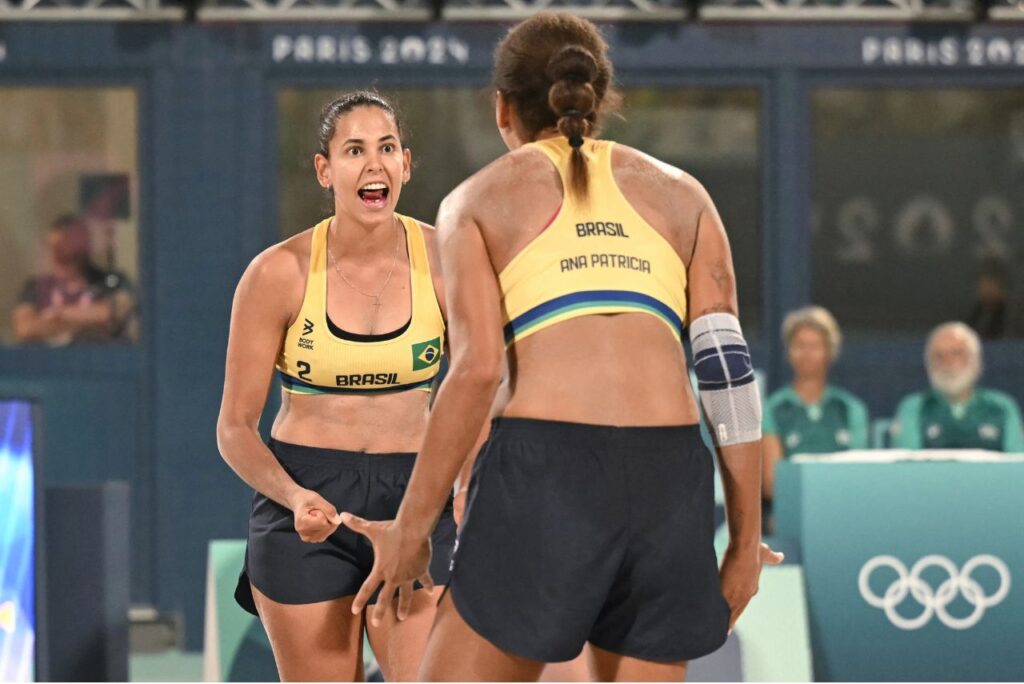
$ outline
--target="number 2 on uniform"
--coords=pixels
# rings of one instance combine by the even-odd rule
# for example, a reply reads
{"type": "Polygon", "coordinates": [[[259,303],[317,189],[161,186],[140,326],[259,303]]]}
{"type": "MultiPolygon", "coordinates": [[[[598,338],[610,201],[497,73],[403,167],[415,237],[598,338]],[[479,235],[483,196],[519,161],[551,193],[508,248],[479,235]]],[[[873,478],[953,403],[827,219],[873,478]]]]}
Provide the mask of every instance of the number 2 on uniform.
{"type": "Polygon", "coordinates": [[[310,380],[309,375],[311,371],[311,367],[309,363],[304,361],[297,361],[296,365],[299,369],[298,377],[304,380],[310,380]]]}

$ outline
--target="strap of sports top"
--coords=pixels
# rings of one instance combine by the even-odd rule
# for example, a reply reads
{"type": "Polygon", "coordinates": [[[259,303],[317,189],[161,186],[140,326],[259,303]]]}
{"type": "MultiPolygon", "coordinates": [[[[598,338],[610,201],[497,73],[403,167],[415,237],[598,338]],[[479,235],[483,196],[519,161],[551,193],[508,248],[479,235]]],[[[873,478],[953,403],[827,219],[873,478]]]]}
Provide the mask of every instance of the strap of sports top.
{"type": "Polygon", "coordinates": [[[568,145],[568,141],[563,138],[551,138],[530,143],[528,145],[542,152],[551,161],[560,177],[563,185],[566,186],[571,149],[568,145]]]}
{"type": "Polygon", "coordinates": [[[417,220],[400,214],[396,214],[403,225],[408,238],[410,269],[417,280],[415,284],[417,288],[433,287],[430,273],[430,269],[422,227],[417,220]]]}
{"type": "MultiPolygon", "coordinates": [[[[554,165],[560,177],[563,187],[568,187],[568,175],[570,167],[570,157],[572,150],[565,137],[556,137],[533,142],[528,144],[546,155],[554,165]]],[[[597,144],[591,139],[586,139],[581,151],[587,156],[591,168],[610,171],[610,152],[611,144],[597,144]]],[[[562,202],[571,201],[567,196],[562,202]]]]}
{"type": "Polygon", "coordinates": [[[323,283],[326,278],[326,271],[328,266],[326,248],[331,218],[322,221],[315,226],[312,235],[310,257],[307,276],[307,288],[315,286],[319,288],[316,292],[323,292],[323,283]]]}

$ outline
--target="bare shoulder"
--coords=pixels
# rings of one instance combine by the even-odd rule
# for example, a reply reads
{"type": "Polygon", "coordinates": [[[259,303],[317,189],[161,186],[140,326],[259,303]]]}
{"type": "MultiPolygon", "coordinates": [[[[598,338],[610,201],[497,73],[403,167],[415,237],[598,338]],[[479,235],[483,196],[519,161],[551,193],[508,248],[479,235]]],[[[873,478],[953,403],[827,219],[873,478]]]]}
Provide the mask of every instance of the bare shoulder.
{"type": "Polygon", "coordinates": [[[304,286],[310,257],[312,230],[308,230],[269,247],[252,259],[239,283],[239,292],[256,291],[261,294],[282,295],[286,296],[297,288],[301,290],[304,286]]]}
{"type": "Polygon", "coordinates": [[[478,181],[482,192],[499,191],[514,201],[518,197],[530,196],[538,190],[549,190],[560,183],[559,175],[555,167],[544,153],[532,146],[524,146],[507,153],[480,171],[478,181]]]}
{"type": "Polygon", "coordinates": [[[462,212],[470,211],[476,218],[481,215],[490,216],[503,213],[511,206],[522,212],[524,198],[535,198],[554,192],[554,196],[558,197],[559,177],[556,169],[542,152],[532,147],[524,146],[503,155],[468,178],[451,192],[445,200],[448,210],[462,212]]]}
{"type": "Polygon", "coordinates": [[[685,171],[634,148],[621,144],[616,144],[613,154],[613,164],[617,182],[627,187],[640,189],[647,188],[658,196],[662,202],[667,202],[673,214],[677,216],[695,217],[710,204],[710,196],[702,184],[692,175],[685,171]]]}

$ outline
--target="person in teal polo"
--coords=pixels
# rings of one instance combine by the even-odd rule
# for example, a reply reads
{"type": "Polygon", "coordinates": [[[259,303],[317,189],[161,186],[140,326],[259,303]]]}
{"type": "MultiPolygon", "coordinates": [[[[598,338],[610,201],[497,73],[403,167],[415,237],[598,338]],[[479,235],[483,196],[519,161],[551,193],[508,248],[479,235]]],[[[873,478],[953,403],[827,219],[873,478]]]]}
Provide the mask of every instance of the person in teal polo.
{"type": "Polygon", "coordinates": [[[796,453],[823,453],[868,448],[868,412],[864,403],[852,394],[828,383],[829,368],[839,355],[842,335],[833,316],[823,307],[811,306],[791,312],[783,322],[783,336],[793,374],[792,383],[769,396],[763,411],[763,496],[767,509],[773,496],[774,467],[777,462],[796,453]]]}
{"type": "Polygon", "coordinates": [[[893,447],[909,449],[981,449],[1003,452],[1024,452],[1024,432],[1019,405],[1010,395],[995,390],[976,387],[983,368],[981,344],[977,334],[962,322],[942,324],[932,332],[926,344],[925,361],[931,389],[909,395],[899,404],[893,426],[893,447]]]}

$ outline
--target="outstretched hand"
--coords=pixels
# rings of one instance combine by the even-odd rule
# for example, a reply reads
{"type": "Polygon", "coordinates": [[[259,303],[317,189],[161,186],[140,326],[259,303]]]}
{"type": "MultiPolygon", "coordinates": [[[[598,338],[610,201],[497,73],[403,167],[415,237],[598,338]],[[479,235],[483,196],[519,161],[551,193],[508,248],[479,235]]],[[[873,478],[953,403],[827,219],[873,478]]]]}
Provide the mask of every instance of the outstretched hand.
{"type": "Polygon", "coordinates": [[[722,593],[730,609],[729,631],[731,632],[740,616],[758,590],[760,572],[763,565],[777,565],[783,561],[784,554],[774,551],[766,544],[762,542],[756,553],[738,551],[731,546],[725,552],[720,572],[721,587],[722,593]]]}
{"type": "Polygon", "coordinates": [[[396,612],[399,620],[404,620],[411,610],[414,582],[418,581],[428,590],[435,586],[429,573],[431,554],[429,537],[419,539],[407,537],[405,530],[395,521],[368,521],[349,513],[342,513],[340,517],[342,524],[368,538],[373,547],[374,559],[372,570],[353,601],[352,612],[357,614],[364,609],[378,587],[383,586],[370,616],[371,624],[378,625],[382,621],[397,592],[399,597],[396,612]]]}

